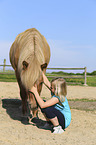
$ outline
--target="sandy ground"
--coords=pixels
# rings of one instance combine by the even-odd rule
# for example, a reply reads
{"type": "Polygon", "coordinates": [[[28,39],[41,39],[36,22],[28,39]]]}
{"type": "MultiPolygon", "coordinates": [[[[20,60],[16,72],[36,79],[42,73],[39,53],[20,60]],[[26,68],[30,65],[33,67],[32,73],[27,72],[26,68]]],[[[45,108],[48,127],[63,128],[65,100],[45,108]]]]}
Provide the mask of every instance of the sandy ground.
{"type": "MultiPolygon", "coordinates": [[[[72,116],[72,120],[70,125],[63,134],[59,135],[56,135],[52,134],[50,130],[47,130],[41,129],[34,125],[26,123],[26,120],[24,123],[24,117],[22,120],[22,115],[20,105],[21,104],[17,105],[19,103],[18,99],[20,99],[18,83],[8,83],[0,82],[0,145],[51,145],[49,144],[56,145],[96,145],[96,110],[92,111],[87,111],[81,110],[71,109],[72,116]],[[13,102],[17,99],[17,104],[13,102]]],[[[92,99],[96,99],[96,87],[74,86],[68,86],[68,93],[67,98],[69,99],[73,99],[77,98],[79,99],[83,98],[92,99]]],[[[50,97],[50,93],[44,86],[42,91],[41,96],[49,98],[50,97]]],[[[38,121],[44,122],[44,118],[40,111],[39,112],[39,117],[41,120],[38,121]]]]}

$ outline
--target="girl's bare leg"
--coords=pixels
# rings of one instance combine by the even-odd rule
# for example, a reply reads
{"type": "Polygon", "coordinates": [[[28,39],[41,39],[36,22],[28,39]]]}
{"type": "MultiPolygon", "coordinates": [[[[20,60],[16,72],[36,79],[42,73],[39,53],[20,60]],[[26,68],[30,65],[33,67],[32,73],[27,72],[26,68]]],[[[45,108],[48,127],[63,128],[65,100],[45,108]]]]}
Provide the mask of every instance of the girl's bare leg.
{"type": "Polygon", "coordinates": [[[44,113],[43,114],[46,119],[46,121],[52,121],[50,122],[54,125],[52,126],[58,126],[59,125],[58,118],[57,117],[50,119],[48,119],[44,113]]]}
{"type": "Polygon", "coordinates": [[[59,125],[58,118],[56,116],[55,118],[49,119],[52,123],[54,126],[58,126],[59,125]]]}

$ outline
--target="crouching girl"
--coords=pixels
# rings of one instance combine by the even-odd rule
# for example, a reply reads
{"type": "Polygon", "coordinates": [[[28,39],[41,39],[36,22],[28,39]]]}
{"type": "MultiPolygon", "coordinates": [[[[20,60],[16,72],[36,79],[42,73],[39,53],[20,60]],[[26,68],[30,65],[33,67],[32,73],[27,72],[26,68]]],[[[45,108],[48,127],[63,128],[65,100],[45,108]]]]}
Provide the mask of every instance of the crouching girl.
{"type": "Polygon", "coordinates": [[[67,98],[66,97],[67,93],[67,89],[66,82],[63,78],[56,78],[51,81],[51,85],[50,83],[45,75],[43,73],[43,77],[44,83],[51,91],[51,95],[52,95],[51,99],[47,100],[48,101],[43,101],[41,97],[39,95],[37,91],[36,84],[35,87],[32,87],[31,92],[33,92],[33,94],[34,94],[37,101],[41,109],[41,110],[45,117],[47,121],[46,125],[45,123],[46,128],[48,126],[52,126],[53,124],[53,133],[56,134],[56,133],[59,134],[63,133],[65,128],[66,128],[70,125],[71,119],[71,113],[67,98]]]}

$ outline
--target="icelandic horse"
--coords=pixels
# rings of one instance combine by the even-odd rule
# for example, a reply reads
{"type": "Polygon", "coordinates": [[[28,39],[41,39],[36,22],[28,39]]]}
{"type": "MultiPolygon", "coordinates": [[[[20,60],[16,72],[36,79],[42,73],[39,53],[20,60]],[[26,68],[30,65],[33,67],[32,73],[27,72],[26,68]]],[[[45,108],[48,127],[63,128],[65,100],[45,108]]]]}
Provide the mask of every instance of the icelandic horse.
{"type": "Polygon", "coordinates": [[[30,111],[31,109],[33,113],[33,117],[37,117],[38,113],[38,106],[36,101],[34,97],[28,90],[30,90],[35,83],[37,83],[37,88],[39,95],[42,89],[42,83],[43,79],[42,75],[42,71],[45,73],[50,60],[50,48],[45,38],[37,29],[33,28],[32,28],[23,32],[18,35],[17,36],[10,49],[10,54],[9,52],[10,60],[11,64],[15,71],[16,78],[20,89],[20,94],[22,102],[22,110],[23,114],[26,114],[27,110],[27,101],[29,102],[30,106],[30,111]]]}

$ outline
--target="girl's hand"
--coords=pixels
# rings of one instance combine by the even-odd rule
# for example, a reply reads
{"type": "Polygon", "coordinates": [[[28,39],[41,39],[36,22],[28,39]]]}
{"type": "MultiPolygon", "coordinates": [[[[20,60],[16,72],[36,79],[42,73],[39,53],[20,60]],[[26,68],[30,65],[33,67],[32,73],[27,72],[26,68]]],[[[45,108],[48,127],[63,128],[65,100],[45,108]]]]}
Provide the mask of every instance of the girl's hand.
{"type": "MultiPolygon", "coordinates": [[[[31,91],[35,96],[36,99],[38,103],[41,108],[45,108],[51,106],[52,106],[59,102],[58,98],[54,97],[45,102],[44,102],[40,96],[39,95],[37,91],[37,88],[33,86],[31,90],[31,91]]],[[[35,86],[36,86],[36,85],[35,84],[35,86]]]]}
{"type": "Polygon", "coordinates": [[[47,86],[48,86],[49,89],[51,86],[51,85],[48,79],[44,73],[42,72],[44,84],[47,86]]]}

